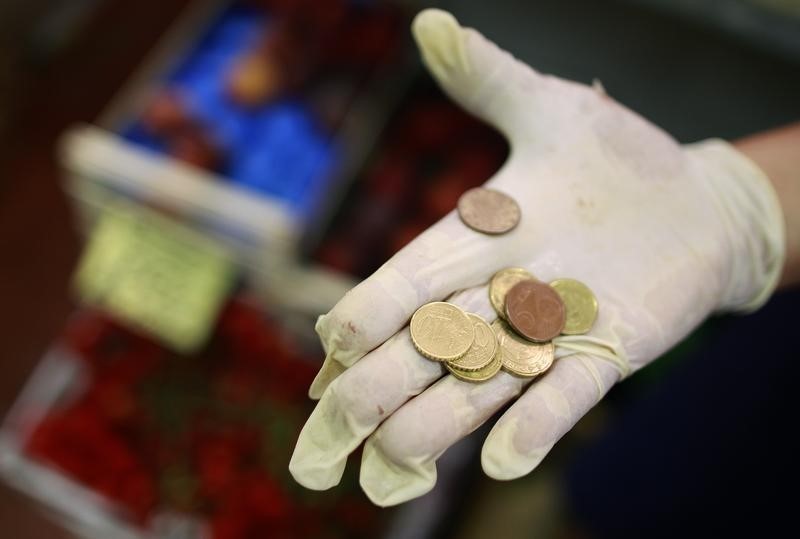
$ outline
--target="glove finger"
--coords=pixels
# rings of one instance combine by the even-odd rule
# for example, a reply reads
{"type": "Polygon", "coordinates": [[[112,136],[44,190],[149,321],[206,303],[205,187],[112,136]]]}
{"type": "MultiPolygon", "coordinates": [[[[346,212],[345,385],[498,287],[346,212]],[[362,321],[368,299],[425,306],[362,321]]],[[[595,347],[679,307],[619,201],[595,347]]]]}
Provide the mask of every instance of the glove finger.
{"type": "MultiPolygon", "coordinates": [[[[366,442],[362,458],[360,482],[367,496],[377,505],[386,506],[398,504],[425,494],[435,486],[437,476],[436,461],[446,449],[479,427],[507,402],[517,396],[531,381],[501,372],[489,381],[479,384],[464,382],[450,376],[444,378],[423,393],[406,404],[386,421],[366,442]]],[[[575,355],[559,359],[551,370],[533,385],[503,417],[504,425],[524,421],[529,417],[539,418],[529,423],[535,428],[548,428],[531,456],[538,459],[525,473],[533,469],[562,434],[606,392],[604,388],[601,393],[597,387],[610,387],[619,375],[615,368],[603,362],[596,362],[586,356],[575,355]],[[585,370],[584,361],[592,361],[592,374],[585,370]]],[[[499,471],[509,468],[518,469],[529,464],[507,450],[504,437],[508,431],[496,426],[486,444],[482,455],[484,468],[491,477],[510,478],[499,471]]],[[[537,431],[527,432],[532,437],[541,436],[537,431]]]]}
{"type": "Polygon", "coordinates": [[[437,479],[436,461],[446,449],[477,428],[506,403],[517,395],[529,381],[501,372],[485,383],[465,382],[449,375],[403,406],[385,422],[366,442],[362,457],[360,481],[363,490],[373,503],[380,506],[396,505],[425,494],[433,488],[437,479]]]}
{"type": "Polygon", "coordinates": [[[598,402],[619,378],[619,370],[613,364],[585,354],[577,354],[559,359],[550,371],[527,390],[502,416],[494,426],[484,444],[481,457],[483,469],[488,476],[499,480],[511,480],[525,475],[535,469],[558,440],[592,407],[598,402]]]}
{"type": "Polygon", "coordinates": [[[310,398],[316,400],[320,399],[327,387],[347,369],[343,364],[333,359],[327,355],[319,371],[310,385],[308,394],[310,398]]]}
{"type": "MultiPolygon", "coordinates": [[[[329,385],[300,433],[289,467],[291,473],[299,483],[311,489],[322,490],[338,484],[344,470],[347,457],[384,419],[392,414],[410,398],[418,394],[445,373],[442,364],[425,359],[413,348],[408,329],[405,328],[345,372],[329,385]]],[[[485,285],[455,294],[451,301],[466,310],[488,318],[492,314],[485,285]]]]}
{"type": "Polygon", "coordinates": [[[412,24],[412,32],[426,66],[445,92],[468,111],[501,131],[513,140],[516,134],[529,128],[529,122],[523,113],[534,105],[531,98],[536,95],[537,87],[542,85],[544,78],[527,65],[515,59],[510,53],[501,49],[474,29],[461,27],[451,13],[437,9],[425,9],[417,15],[412,24]]]}
{"type": "MultiPolygon", "coordinates": [[[[494,272],[503,267],[516,264],[522,255],[534,248],[539,239],[526,233],[525,218],[518,227],[500,237],[490,236],[471,230],[461,222],[456,212],[452,212],[396,254],[372,275],[345,295],[329,313],[319,318],[316,328],[326,351],[326,362],[337,361],[347,368],[393,335],[406,324],[416,309],[427,302],[443,299],[454,292],[486,282],[494,272]]],[[[338,372],[328,365],[321,372],[312,384],[310,395],[314,398],[319,397],[338,372]]],[[[516,165],[508,164],[492,179],[493,183],[512,173],[516,165]]]]}

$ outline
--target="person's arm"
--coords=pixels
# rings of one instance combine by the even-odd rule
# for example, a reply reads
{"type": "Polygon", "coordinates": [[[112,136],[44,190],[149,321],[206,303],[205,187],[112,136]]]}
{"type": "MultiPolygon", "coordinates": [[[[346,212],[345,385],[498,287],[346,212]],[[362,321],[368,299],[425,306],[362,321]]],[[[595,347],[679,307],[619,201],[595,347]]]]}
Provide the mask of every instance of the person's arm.
{"type": "Polygon", "coordinates": [[[778,195],[786,223],[786,259],[780,285],[782,287],[797,285],[800,281],[800,122],[780,128],[752,135],[734,142],[734,146],[758,165],[769,178],[778,195]]]}

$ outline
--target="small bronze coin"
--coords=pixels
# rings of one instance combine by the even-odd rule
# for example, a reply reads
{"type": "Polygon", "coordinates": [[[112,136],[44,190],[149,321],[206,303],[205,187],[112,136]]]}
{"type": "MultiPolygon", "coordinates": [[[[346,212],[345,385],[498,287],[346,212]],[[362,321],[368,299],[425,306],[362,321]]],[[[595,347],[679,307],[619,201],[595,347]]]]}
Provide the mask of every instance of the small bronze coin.
{"type": "Polygon", "coordinates": [[[539,281],[527,280],[519,283],[512,287],[507,294],[505,307],[507,320],[520,335],[533,342],[546,342],[559,335],[564,327],[566,318],[565,307],[563,301],[556,291],[548,285],[539,281]]]}
{"type": "Polygon", "coordinates": [[[520,208],[515,200],[504,193],[494,190],[478,187],[469,190],[462,194],[457,205],[459,216],[466,225],[475,230],[488,234],[501,234],[509,231],[516,227],[520,220],[521,214],[520,208]]]}

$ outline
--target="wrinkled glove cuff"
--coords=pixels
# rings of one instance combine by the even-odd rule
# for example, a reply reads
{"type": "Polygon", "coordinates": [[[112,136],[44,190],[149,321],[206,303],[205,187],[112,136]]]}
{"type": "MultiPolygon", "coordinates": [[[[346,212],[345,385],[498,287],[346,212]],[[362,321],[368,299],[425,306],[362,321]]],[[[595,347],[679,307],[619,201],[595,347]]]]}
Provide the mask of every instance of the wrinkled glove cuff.
{"type": "Polygon", "coordinates": [[[708,178],[719,202],[720,215],[732,250],[729,270],[730,277],[722,293],[718,311],[748,313],[756,310],[764,304],[776,289],[784,265],[786,253],[785,234],[785,221],[777,194],[767,176],[757,165],[727,142],[716,138],[686,146],[687,152],[695,158],[698,165],[707,168],[704,177],[708,178]]]}

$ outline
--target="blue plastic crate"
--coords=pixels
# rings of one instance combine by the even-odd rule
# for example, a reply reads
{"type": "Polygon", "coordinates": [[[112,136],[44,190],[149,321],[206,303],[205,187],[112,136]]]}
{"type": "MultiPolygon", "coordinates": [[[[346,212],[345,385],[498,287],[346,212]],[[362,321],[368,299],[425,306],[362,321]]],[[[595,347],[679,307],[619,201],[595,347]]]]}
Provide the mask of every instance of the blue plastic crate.
{"type": "MultiPolygon", "coordinates": [[[[315,208],[342,157],[334,139],[321,128],[308,105],[298,98],[289,97],[254,108],[239,106],[227,96],[226,85],[228,72],[240,56],[256,44],[269,29],[270,19],[263,11],[235,5],[224,11],[197,42],[188,55],[181,59],[163,81],[163,86],[177,89],[185,99],[190,117],[202,124],[225,154],[225,160],[219,172],[234,185],[277,199],[302,220],[315,208]]],[[[163,154],[166,150],[162,142],[148,133],[138,119],[123,130],[123,136],[133,142],[163,154]]]]}

